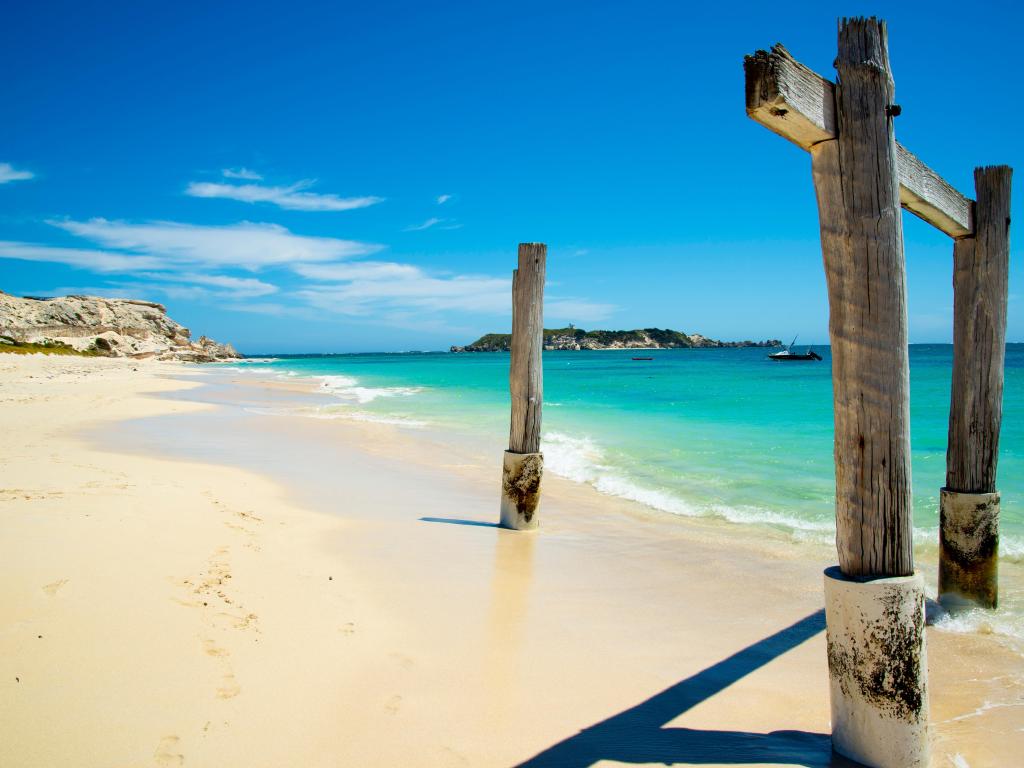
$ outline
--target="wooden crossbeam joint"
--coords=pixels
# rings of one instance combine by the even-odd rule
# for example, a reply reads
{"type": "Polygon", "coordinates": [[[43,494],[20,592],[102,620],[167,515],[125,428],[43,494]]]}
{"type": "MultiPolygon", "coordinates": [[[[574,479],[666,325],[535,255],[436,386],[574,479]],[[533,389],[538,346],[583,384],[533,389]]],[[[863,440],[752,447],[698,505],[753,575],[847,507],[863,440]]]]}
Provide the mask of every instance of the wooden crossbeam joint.
{"type": "MultiPolygon", "coordinates": [[[[760,50],[744,58],[746,106],[748,116],[807,151],[817,143],[837,139],[835,108],[835,85],[798,61],[780,44],[775,44],[770,51],[760,50]]],[[[974,202],[960,193],[903,146],[897,143],[898,165],[901,206],[955,239],[970,236],[974,233],[974,202]]]]}

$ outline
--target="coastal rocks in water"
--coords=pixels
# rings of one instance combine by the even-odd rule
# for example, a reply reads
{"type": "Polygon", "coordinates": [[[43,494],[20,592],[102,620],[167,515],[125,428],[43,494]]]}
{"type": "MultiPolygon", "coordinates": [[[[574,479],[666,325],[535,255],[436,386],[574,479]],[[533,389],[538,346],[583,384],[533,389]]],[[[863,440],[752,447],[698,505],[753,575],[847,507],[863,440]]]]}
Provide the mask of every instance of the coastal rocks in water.
{"type": "Polygon", "coordinates": [[[54,298],[16,297],[0,291],[0,334],[18,342],[37,343],[46,341],[66,344],[78,351],[86,351],[114,357],[150,358],[191,362],[208,362],[241,358],[231,344],[221,344],[203,336],[192,342],[190,330],[169,318],[163,305],[147,301],[74,295],[54,298]]]}
{"type": "MultiPolygon", "coordinates": [[[[627,331],[583,330],[569,325],[568,329],[544,329],[544,350],[555,350],[652,349],[687,348],[762,347],[782,346],[780,340],[724,342],[708,338],[700,334],[687,334],[669,329],[647,328],[627,331]]],[[[479,352],[510,351],[511,334],[487,334],[469,345],[451,347],[450,352],[479,352]]]]}

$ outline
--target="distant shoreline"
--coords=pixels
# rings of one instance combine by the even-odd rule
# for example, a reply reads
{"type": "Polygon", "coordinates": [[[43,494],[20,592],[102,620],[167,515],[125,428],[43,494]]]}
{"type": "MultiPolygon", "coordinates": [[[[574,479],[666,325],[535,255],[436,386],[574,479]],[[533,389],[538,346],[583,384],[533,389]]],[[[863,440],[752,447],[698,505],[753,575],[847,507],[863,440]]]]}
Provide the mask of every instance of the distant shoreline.
{"type": "MultiPolygon", "coordinates": [[[[699,334],[688,334],[670,329],[648,328],[628,330],[585,330],[571,325],[565,328],[543,329],[543,349],[548,350],[563,350],[570,351],[624,349],[643,350],[684,348],[777,347],[783,345],[779,339],[732,341],[722,341],[709,338],[699,334]]],[[[454,345],[449,348],[452,353],[473,352],[508,351],[511,346],[511,334],[490,333],[465,346],[454,345]]]]}
{"type": "MultiPolygon", "coordinates": [[[[241,359],[251,363],[261,358],[274,359],[369,355],[444,355],[453,354],[451,350],[437,349],[435,350],[407,350],[391,351],[371,350],[344,352],[284,352],[243,354],[241,359]]],[[[705,347],[671,348],[656,347],[644,348],[627,348],[596,350],[585,351],[621,351],[626,352],[645,349],[660,351],[684,349],[698,351],[720,349],[749,349],[754,347],[742,347],[729,346],[725,347],[705,347]]],[[[907,346],[914,347],[952,347],[952,342],[912,342],[907,346]]],[[[827,343],[815,343],[806,345],[818,349],[830,349],[831,345],[827,343]]],[[[1007,346],[1019,346],[1024,345],[1024,341],[1007,342],[1007,346]]],[[[239,362],[235,361],[222,361],[226,363],[239,362]]],[[[564,351],[562,350],[544,350],[548,351],[564,351]]]]}

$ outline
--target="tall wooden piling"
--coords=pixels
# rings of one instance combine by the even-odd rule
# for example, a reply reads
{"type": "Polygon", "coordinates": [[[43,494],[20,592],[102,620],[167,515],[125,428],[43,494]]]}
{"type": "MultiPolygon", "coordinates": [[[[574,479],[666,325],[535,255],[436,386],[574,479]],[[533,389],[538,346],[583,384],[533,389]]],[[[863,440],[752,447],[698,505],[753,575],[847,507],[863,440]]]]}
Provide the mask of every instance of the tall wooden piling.
{"type": "Polygon", "coordinates": [[[835,434],[837,551],[843,575],[857,578],[905,576],[913,573],[906,279],[893,117],[894,83],[890,72],[885,24],[872,19],[852,19],[840,24],[836,101],[837,139],[811,150],[821,225],[823,255],[829,294],[835,434]]]}
{"type": "Polygon", "coordinates": [[[834,451],[836,474],[836,542],[840,567],[824,573],[833,745],[837,752],[869,766],[926,766],[929,758],[923,584],[913,565],[906,284],[897,151],[893,129],[894,85],[890,69],[885,24],[874,19],[851,19],[840,22],[834,107],[836,138],[811,146],[814,181],[819,210],[822,250],[829,295],[834,411],[834,451]]]}
{"type": "Polygon", "coordinates": [[[948,443],[946,485],[940,496],[940,537],[939,600],[950,611],[969,606],[996,607],[998,600],[998,529],[999,495],[995,487],[1002,408],[1008,285],[1011,169],[1004,166],[976,168],[975,236],[957,240],[954,247],[954,351],[948,443]]]}
{"type": "Polygon", "coordinates": [[[538,527],[537,511],[544,458],[539,451],[543,392],[542,350],[543,346],[543,293],[546,269],[546,245],[541,243],[524,243],[519,245],[518,267],[513,274],[513,308],[510,371],[511,415],[509,447],[504,456],[502,485],[501,526],[517,530],[529,530],[538,527]]]}

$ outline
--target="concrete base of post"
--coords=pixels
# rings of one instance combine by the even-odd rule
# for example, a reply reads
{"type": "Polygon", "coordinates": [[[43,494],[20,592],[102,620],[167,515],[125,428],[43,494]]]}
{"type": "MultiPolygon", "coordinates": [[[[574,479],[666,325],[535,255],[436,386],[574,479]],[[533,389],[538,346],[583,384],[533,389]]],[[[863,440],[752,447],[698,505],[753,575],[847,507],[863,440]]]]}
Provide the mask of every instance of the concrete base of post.
{"type": "Polygon", "coordinates": [[[838,567],[830,567],[824,573],[833,750],[839,754],[873,768],[924,768],[929,762],[927,675],[925,636],[924,586],[921,575],[860,581],[846,578],[838,567]]]}
{"type": "Polygon", "coordinates": [[[998,600],[998,523],[1000,507],[1000,493],[962,493],[943,488],[940,493],[940,546],[938,592],[938,600],[946,610],[952,612],[974,607],[996,608],[998,600]]]}
{"type": "Polygon", "coordinates": [[[505,528],[516,530],[532,530],[538,528],[539,522],[537,513],[540,497],[540,488],[543,469],[543,455],[539,453],[527,453],[523,454],[506,451],[504,455],[502,479],[502,493],[500,515],[500,525],[505,528]]]}

